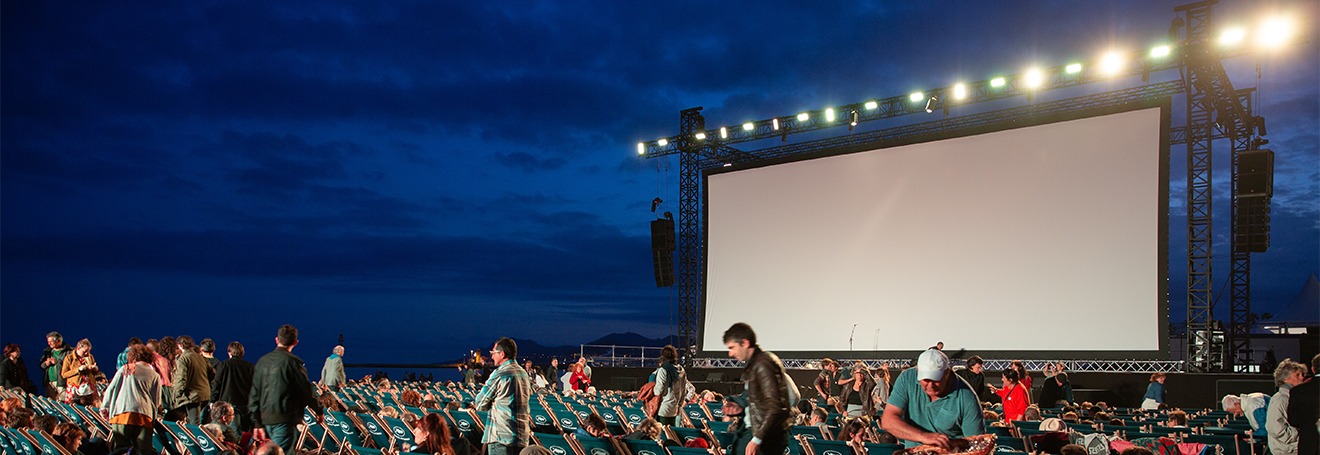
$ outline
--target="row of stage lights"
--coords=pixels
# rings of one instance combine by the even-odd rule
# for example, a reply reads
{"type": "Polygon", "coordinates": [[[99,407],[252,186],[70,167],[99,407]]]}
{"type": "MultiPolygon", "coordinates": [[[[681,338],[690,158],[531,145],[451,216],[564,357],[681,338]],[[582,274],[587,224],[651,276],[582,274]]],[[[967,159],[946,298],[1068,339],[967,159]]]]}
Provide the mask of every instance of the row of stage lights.
{"type": "MultiPolygon", "coordinates": [[[[1273,48],[1287,44],[1294,35],[1293,23],[1287,19],[1276,18],[1265,21],[1257,32],[1256,37],[1258,45],[1265,48],[1273,48]]],[[[1127,60],[1123,53],[1111,52],[1099,59],[1099,69],[1104,75],[1115,76],[1125,68],[1127,60]]],[[[1223,31],[1217,39],[1220,44],[1226,46],[1240,45],[1245,39],[1247,34],[1246,29],[1233,28],[1223,31]]],[[[1039,88],[1045,81],[1045,74],[1039,69],[1033,68],[1024,73],[1022,79],[1027,88],[1039,88]]],[[[917,91],[909,94],[909,100],[914,103],[926,102],[926,112],[933,112],[932,107],[935,97],[928,98],[924,92],[917,91]]],[[[1150,58],[1161,58],[1168,57],[1172,51],[1171,45],[1161,45],[1152,48],[1149,53],[1150,58]]],[[[968,93],[967,85],[958,83],[951,87],[952,97],[958,100],[965,99],[968,93]]],[[[1082,63],[1070,63],[1063,68],[1067,74],[1074,74],[1081,72],[1083,68],[1082,63]]],[[[1007,85],[1007,79],[1001,76],[990,79],[989,84],[991,88],[998,88],[1007,85]]],[[[836,113],[834,108],[826,108],[823,114],[827,122],[836,122],[836,113]]],[[[876,110],[880,105],[875,100],[864,103],[865,110],[876,110]]],[[[798,122],[807,122],[810,118],[810,113],[802,112],[795,117],[798,122]]],[[[755,122],[745,122],[740,127],[745,131],[753,131],[756,127],[755,122]]],[[[729,127],[719,127],[720,139],[727,139],[729,127]]],[[[772,118],[771,122],[773,130],[778,131],[781,127],[779,118],[772,118]]],[[[645,143],[641,142],[637,144],[638,155],[645,155],[645,143]]],[[[698,140],[705,140],[707,136],[705,132],[697,132],[693,137],[698,140]]],[[[660,148],[668,145],[668,139],[662,138],[655,142],[660,148]]],[[[857,126],[857,113],[853,110],[850,125],[857,126]]]]}

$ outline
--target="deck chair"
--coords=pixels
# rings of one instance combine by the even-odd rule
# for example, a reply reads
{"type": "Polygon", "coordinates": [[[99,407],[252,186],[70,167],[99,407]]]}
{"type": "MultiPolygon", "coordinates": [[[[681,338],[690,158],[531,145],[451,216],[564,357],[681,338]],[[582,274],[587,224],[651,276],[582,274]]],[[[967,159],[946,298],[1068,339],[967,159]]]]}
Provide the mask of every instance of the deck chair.
{"type": "Polygon", "coordinates": [[[382,416],[378,416],[387,429],[388,433],[392,439],[386,447],[397,447],[402,448],[414,445],[413,436],[409,427],[402,419],[382,416]]]}
{"type": "Polygon", "coordinates": [[[565,432],[571,432],[575,431],[579,428],[578,417],[574,412],[565,408],[563,409],[556,409],[554,406],[547,409],[553,413],[559,427],[565,432]]]}
{"type": "Polygon", "coordinates": [[[545,448],[555,455],[580,455],[573,444],[569,441],[565,435],[559,435],[543,433],[533,433],[538,444],[545,448]]]}
{"type": "Polygon", "coordinates": [[[731,454],[735,453],[736,433],[724,432],[712,432],[713,438],[720,443],[716,446],[719,452],[731,454]]]}
{"type": "Polygon", "coordinates": [[[865,443],[864,448],[868,455],[890,455],[904,448],[903,444],[892,444],[870,443],[865,443]]]}
{"type": "Polygon", "coordinates": [[[375,414],[358,414],[357,417],[376,448],[393,448],[393,437],[386,424],[382,421],[380,416],[375,414]]]}
{"type": "Polygon", "coordinates": [[[805,437],[800,438],[805,455],[865,455],[863,454],[855,454],[852,446],[849,441],[839,441],[815,439],[809,439],[805,437]]]}
{"type": "Polygon", "coordinates": [[[796,425],[790,427],[790,436],[795,437],[800,435],[809,439],[832,440],[833,436],[829,434],[825,434],[825,430],[816,426],[796,425]]]}
{"type": "Polygon", "coordinates": [[[51,437],[43,431],[33,430],[18,430],[29,436],[35,448],[39,449],[42,455],[71,455],[62,445],[55,443],[51,437]]]}
{"type": "Polygon", "coordinates": [[[219,455],[223,450],[223,444],[213,438],[198,425],[186,424],[182,426],[190,433],[199,449],[206,455],[219,455]]]}
{"type": "Polygon", "coordinates": [[[669,438],[685,446],[688,441],[696,439],[705,439],[709,447],[710,446],[716,445],[715,441],[707,437],[706,430],[677,427],[667,427],[665,430],[669,438]]]}
{"type": "Polygon", "coordinates": [[[599,438],[583,436],[569,435],[569,440],[576,445],[577,451],[583,455],[625,455],[622,449],[615,438],[599,438]]]}
{"type": "Polygon", "coordinates": [[[665,447],[666,451],[671,455],[710,455],[708,449],[696,448],[692,448],[680,446],[671,446],[669,447],[665,447]]]}
{"type": "Polygon", "coordinates": [[[1239,449],[1236,436],[1224,435],[1188,435],[1184,437],[1184,442],[1191,443],[1198,443],[1210,445],[1217,445],[1220,449],[1219,453],[1226,455],[1241,455],[1239,449]]]}
{"type": "Polygon", "coordinates": [[[350,450],[358,455],[385,455],[381,450],[363,447],[352,447],[350,450]]]}
{"type": "Polygon", "coordinates": [[[708,409],[700,403],[690,403],[683,406],[683,413],[691,420],[712,420],[712,417],[708,409]]]}
{"type": "Polygon", "coordinates": [[[550,412],[549,409],[543,406],[532,406],[530,409],[531,424],[533,428],[551,428],[558,429],[558,423],[553,413],[550,412]]]}
{"type": "MultiPolygon", "coordinates": [[[[454,425],[461,435],[468,439],[471,443],[473,436],[479,433],[484,433],[484,426],[481,420],[478,420],[475,415],[468,411],[445,411],[445,415],[449,416],[454,425]]],[[[474,447],[478,446],[474,444],[474,447]]]]}
{"type": "Polygon", "coordinates": [[[363,438],[356,425],[349,416],[344,412],[325,410],[325,421],[327,429],[342,442],[350,447],[359,446],[366,446],[363,438]]]}
{"type": "Polygon", "coordinates": [[[626,448],[631,455],[667,455],[668,453],[665,448],[655,441],[647,439],[619,439],[618,441],[626,448]]]}
{"type": "Polygon", "coordinates": [[[5,455],[21,455],[19,449],[14,448],[13,444],[10,440],[10,438],[6,432],[2,432],[0,435],[0,451],[5,455]]]}
{"type": "Polygon", "coordinates": [[[300,434],[295,446],[296,450],[307,449],[319,449],[325,452],[341,452],[344,447],[342,441],[335,436],[333,432],[329,431],[327,427],[330,419],[326,419],[327,425],[322,425],[316,421],[316,416],[309,409],[305,409],[303,420],[304,427],[300,434]]]}
{"type": "Polygon", "coordinates": [[[631,407],[620,407],[618,409],[620,413],[625,419],[630,428],[635,431],[637,425],[641,423],[645,419],[648,417],[643,409],[631,407]]]}
{"type": "Polygon", "coordinates": [[[172,443],[182,444],[185,450],[191,455],[206,455],[198,445],[198,444],[192,437],[187,430],[182,427],[179,423],[171,421],[161,421],[167,435],[170,439],[172,443]]]}
{"type": "Polygon", "coordinates": [[[632,431],[626,421],[616,409],[604,405],[598,406],[591,406],[591,408],[596,414],[600,415],[605,422],[611,434],[616,435],[623,435],[632,431]]]}
{"type": "Polygon", "coordinates": [[[704,404],[707,409],[713,420],[719,421],[723,419],[724,415],[722,409],[722,402],[715,401],[711,402],[707,402],[704,404]]]}

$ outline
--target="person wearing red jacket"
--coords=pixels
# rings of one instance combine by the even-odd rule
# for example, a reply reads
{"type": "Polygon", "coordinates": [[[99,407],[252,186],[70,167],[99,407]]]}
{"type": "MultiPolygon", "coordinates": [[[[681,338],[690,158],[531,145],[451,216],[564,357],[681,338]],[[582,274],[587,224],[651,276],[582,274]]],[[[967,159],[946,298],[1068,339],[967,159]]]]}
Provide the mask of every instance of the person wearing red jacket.
{"type": "Polygon", "coordinates": [[[1003,389],[990,386],[1001,398],[1004,410],[1004,419],[1008,421],[1021,420],[1023,415],[1030,403],[1024,385],[1019,381],[1018,372],[1013,369],[1009,369],[1002,372],[1002,379],[1003,389]]]}

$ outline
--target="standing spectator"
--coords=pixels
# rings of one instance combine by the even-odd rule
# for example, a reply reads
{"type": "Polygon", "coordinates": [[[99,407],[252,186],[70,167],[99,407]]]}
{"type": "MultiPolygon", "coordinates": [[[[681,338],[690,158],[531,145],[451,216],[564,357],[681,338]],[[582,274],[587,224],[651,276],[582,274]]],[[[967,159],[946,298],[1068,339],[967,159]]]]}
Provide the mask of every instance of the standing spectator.
{"type": "Polygon", "coordinates": [[[216,368],[220,362],[220,361],[213,356],[216,348],[215,342],[209,338],[204,338],[199,344],[201,354],[206,360],[212,369],[216,368]]]}
{"type": "Polygon", "coordinates": [[[11,343],[4,346],[3,355],[3,360],[0,360],[0,389],[10,389],[17,388],[32,393],[36,391],[29,377],[25,364],[21,358],[21,350],[19,345],[11,343]]]}
{"type": "Polygon", "coordinates": [[[978,399],[965,381],[958,380],[950,370],[947,356],[937,350],[927,350],[918,359],[917,367],[903,371],[895,381],[891,396],[882,419],[882,428],[903,440],[906,447],[929,444],[949,449],[951,439],[976,435],[985,433],[984,415],[978,399]]]}
{"type": "Polygon", "coordinates": [[[818,394],[818,405],[825,406],[830,397],[838,397],[842,391],[842,386],[839,381],[839,366],[837,362],[829,358],[821,359],[822,370],[818,375],[814,382],[814,386],[818,394]]]}
{"type": "Polygon", "coordinates": [[[656,377],[654,394],[662,399],[657,410],[657,421],[665,425],[674,426],[685,400],[688,382],[685,369],[677,363],[677,351],[673,346],[668,345],[661,349],[660,358],[661,364],[656,370],[656,377]]]}
{"type": "Polygon", "coordinates": [[[756,455],[763,450],[766,455],[778,455],[784,453],[788,445],[789,409],[794,391],[789,386],[782,362],[775,354],[762,350],[757,343],[755,332],[749,325],[741,322],[735,324],[724,332],[723,339],[730,356],[747,363],[742,376],[742,381],[747,384],[747,394],[749,401],[746,420],[753,437],[745,447],[745,455],[756,455]]]}
{"type": "Polygon", "coordinates": [[[872,398],[872,389],[876,386],[871,382],[868,369],[862,364],[858,364],[852,370],[852,379],[842,390],[839,400],[840,405],[845,408],[841,411],[848,417],[871,416],[875,414],[874,405],[872,398]]]}
{"type": "Polygon", "coordinates": [[[40,364],[43,371],[43,384],[46,389],[46,396],[50,398],[59,398],[64,389],[65,381],[61,375],[64,358],[74,350],[63,342],[62,335],[57,332],[50,332],[47,336],[48,348],[44,349],[40,364]]]}
{"type": "Polygon", "coordinates": [[[1290,392],[1293,387],[1302,384],[1306,379],[1306,367],[1299,363],[1286,359],[1274,369],[1274,380],[1279,389],[1271,398],[1268,406],[1266,426],[1268,447],[1271,455],[1296,455],[1298,446],[1298,429],[1293,427],[1288,424],[1287,410],[1290,402],[1290,392]]]}
{"type": "MultiPolygon", "coordinates": [[[[173,409],[173,391],[172,374],[174,359],[177,354],[177,345],[174,338],[167,336],[159,340],[153,350],[156,354],[154,358],[154,362],[157,372],[161,376],[163,395],[164,409],[173,409]]],[[[150,339],[147,344],[150,346],[150,339]]]]}
{"type": "Polygon", "coordinates": [[[120,353],[117,359],[116,371],[121,369],[130,362],[128,359],[128,355],[133,345],[143,345],[142,341],[137,337],[131,337],[124,351],[120,353]]]}
{"type": "Polygon", "coordinates": [[[490,352],[492,361],[497,367],[486,381],[482,389],[474,399],[474,408],[479,411],[489,411],[482,442],[486,447],[486,455],[516,455],[527,445],[531,431],[530,426],[530,387],[528,375],[516,362],[517,346],[511,338],[501,337],[494,345],[490,352]]]}
{"type": "Polygon", "coordinates": [[[259,439],[270,439],[281,447],[285,453],[292,453],[297,437],[297,426],[302,420],[305,408],[309,408],[316,414],[318,423],[323,421],[323,412],[313,387],[309,380],[301,359],[291,354],[298,341],[297,328],[286,324],[279,328],[276,339],[277,348],[260,358],[256,365],[248,406],[254,421],[254,438],[259,439]]]}
{"type": "Polygon", "coordinates": [[[573,370],[569,382],[572,390],[579,392],[586,392],[587,388],[590,387],[590,379],[584,372],[584,365],[581,361],[572,365],[573,370]]]}
{"type": "Polygon", "coordinates": [[[956,370],[956,374],[966,381],[981,402],[988,402],[992,401],[991,397],[993,396],[988,387],[983,373],[984,367],[984,362],[981,357],[974,355],[966,361],[966,368],[956,370]]]}
{"type": "Polygon", "coordinates": [[[341,344],[332,348],[332,353],[325,361],[321,375],[321,385],[326,387],[333,391],[338,391],[344,383],[346,379],[342,358],[344,348],[341,344]]]}
{"type": "Polygon", "coordinates": [[[1151,375],[1150,382],[1142,403],[1141,408],[1147,410],[1153,410],[1158,409],[1160,405],[1165,403],[1166,392],[1164,386],[1166,378],[1165,373],[1159,372],[1151,375]]]}
{"type": "Polygon", "coordinates": [[[1024,388],[1029,402],[1031,401],[1031,396],[1033,384],[1033,381],[1023,362],[1020,360],[1015,360],[1011,362],[1010,368],[1018,372],[1018,379],[1024,388]]]}
{"type": "Polygon", "coordinates": [[[1056,368],[1047,368],[1045,381],[1042,385],[1042,392],[1040,398],[1040,404],[1044,407],[1061,407],[1060,402],[1071,403],[1073,399],[1072,386],[1068,380],[1068,374],[1063,371],[1063,365],[1060,363],[1056,368]]]}
{"type": "Polygon", "coordinates": [[[1318,420],[1320,414],[1320,382],[1320,354],[1312,358],[1310,363],[1312,377],[1304,383],[1294,386],[1290,391],[1290,398],[1286,413],[1289,425],[1298,429],[1298,454],[1309,455],[1320,453],[1320,426],[1318,420]]]}
{"type": "Polygon", "coordinates": [[[97,398],[97,390],[95,386],[95,380],[99,372],[94,358],[91,353],[92,346],[89,340],[83,339],[78,342],[72,355],[65,355],[60,375],[65,381],[66,391],[70,398],[71,403],[87,406],[95,402],[97,398]]]}
{"type": "Polygon", "coordinates": [[[1231,414],[1245,417],[1252,429],[1252,436],[1263,437],[1267,434],[1265,428],[1266,417],[1270,396],[1257,392],[1239,395],[1227,395],[1222,398],[1223,409],[1231,414]]]}
{"type": "Polygon", "coordinates": [[[552,358],[550,364],[550,368],[547,372],[547,379],[551,384],[550,389],[559,389],[559,379],[560,373],[559,366],[559,362],[557,358],[552,358]]]}
{"type": "Polygon", "coordinates": [[[1002,372],[1001,376],[1003,388],[1001,389],[990,386],[1001,398],[1003,404],[1004,416],[1004,420],[1009,421],[1014,421],[1021,420],[1025,411],[1030,404],[1024,386],[1019,380],[1017,370],[1013,369],[1009,369],[1002,372]]]}
{"type": "Polygon", "coordinates": [[[153,453],[152,436],[152,424],[161,420],[160,409],[162,392],[160,377],[153,368],[154,356],[144,344],[130,345],[126,365],[116,371],[106,391],[102,405],[102,414],[113,427],[109,443],[112,450],[130,447],[135,451],[143,453],[153,453]]]}
{"type": "Polygon", "coordinates": [[[189,425],[202,425],[202,410],[207,408],[210,397],[211,388],[210,381],[214,378],[215,372],[203,356],[191,337],[185,335],[177,338],[178,347],[181,352],[174,364],[171,381],[174,385],[172,418],[176,419],[183,418],[189,425]]]}
{"type": "Polygon", "coordinates": [[[877,416],[882,413],[885,405],[889,399],[891,378],[889,371],[890,364],[886,361],[882,366],[874,371],[874,379],[875,385],[872,390],[872,402],[876,412],[872,416],[877,416]]]}

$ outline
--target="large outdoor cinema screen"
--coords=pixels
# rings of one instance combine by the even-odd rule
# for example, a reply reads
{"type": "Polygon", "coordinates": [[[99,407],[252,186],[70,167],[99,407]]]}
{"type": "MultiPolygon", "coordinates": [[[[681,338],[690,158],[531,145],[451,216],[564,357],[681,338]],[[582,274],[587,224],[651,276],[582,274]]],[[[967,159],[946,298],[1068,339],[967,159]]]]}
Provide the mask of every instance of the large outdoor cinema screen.
{"type": "Polygon", "coordinates": [[[801,159],[712,169],[704,173],[704,241],[706,248],[700,340],[702,355],[725,356],[722,334],[734,322],[746,322],[755,329],[761,346],[786,358],[908,358],[942,340],[946,352],[994,358],[1055,359],[1167,359],[1167,265],[1169,104],[1167,100],[1028,120],[900,143],[826,152],[801,159]]]}

